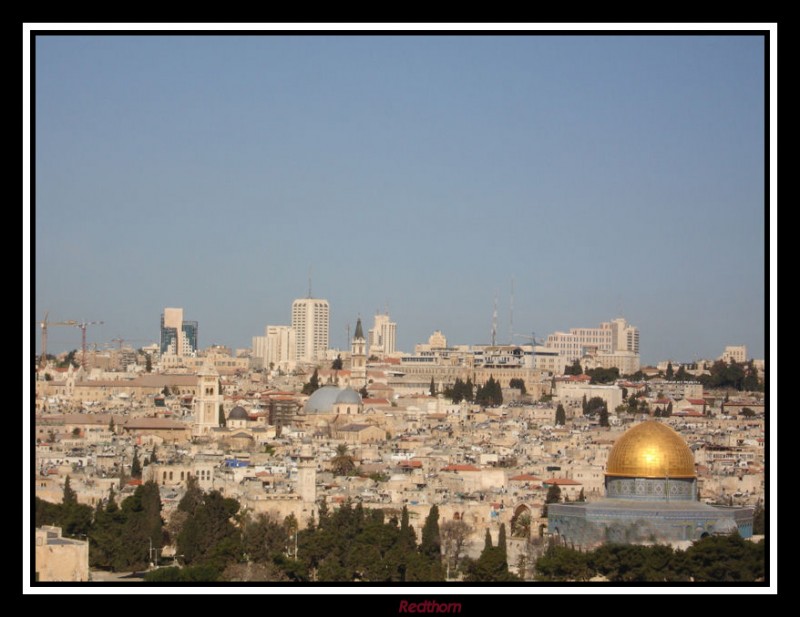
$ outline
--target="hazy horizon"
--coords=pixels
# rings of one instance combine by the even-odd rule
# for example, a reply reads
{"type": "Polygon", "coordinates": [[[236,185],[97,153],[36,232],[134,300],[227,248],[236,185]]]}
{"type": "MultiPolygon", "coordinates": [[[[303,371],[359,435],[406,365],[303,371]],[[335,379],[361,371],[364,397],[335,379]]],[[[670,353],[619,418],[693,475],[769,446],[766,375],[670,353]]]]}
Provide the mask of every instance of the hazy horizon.
{"type": "MultiPolygon", "coordinates": [[[[359,314],[366,331],[375,312],[387,310],[397,325],[398,348],[408,351],[440,329],[451,344],[489,343],[497,298],[497,342],[527,343],[524,337],[593,326],[620,316],[639,328],[642,364],[718,357],[726,345],[746,344],[749,357],[764,358],[766,346],[765,61],[763,37],[751,35],[644,36],[432,35],[107,36],[37,36],[35,40],[35,200],[33,208],[35,320],[105,321],[87,330],[87,341],[101,348],[115,338],[157,342],[162,309],[181,306],[186,319],[198,321],[200,348],[215,344],[244,348],[269,325],[290,324],[291,301],[307,296],[310,269],[313,295],[331,302],[330,347],[345,348],[359,314]]],[[[81,347],[80,329],[53,327],[47,334],[50,354],[81,347]]]]}

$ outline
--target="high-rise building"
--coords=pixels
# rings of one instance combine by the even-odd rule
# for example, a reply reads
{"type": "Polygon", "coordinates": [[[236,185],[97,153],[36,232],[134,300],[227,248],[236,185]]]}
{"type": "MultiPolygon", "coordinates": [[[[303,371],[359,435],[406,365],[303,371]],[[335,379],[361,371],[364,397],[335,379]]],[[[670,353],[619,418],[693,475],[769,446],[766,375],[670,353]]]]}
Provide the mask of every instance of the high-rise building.
{"type": "Polygon", "coordinates": [[[604,322],[597,328],[573,328],[567,333],[559,331],[548,336],[545,345],[547,349],[556,351],[568,364],[587,356],[592,357],[592,367],[601,366],[605,368],[618,367],[623,374],[635,373],[639,368],[639,331],[637,327],[628,324],[624,318],[618,318],[608,322],[604,322]]]}
{"type": "Polygon", "coordinates": [[[313,362],[324,358],[329,345],[329,304],[327,300],[316,298],[303,298],[294,301],[292,307],[292,327],[295,331],[296,349],[296,361],[301,362],[313,362]]]}
{"type": "Polygon", "coordinates": [[[272,364],[275,367],[285,370],[293,369],[296,361],[296,349],[297,345],[296,336],[296,332],[292,326],[266,326],[265,333],[267,340],[265,366],[268,367],[272,364]]]}
{"type": "Polygon", "coordinates": [[[191,356],[198,350],[198,321],[184,321],[182,308],[165,308],[161,316],[160,354],[169,354],[179,356],[191,356]]]}
{"type": "Polygon", "coordinates": [[[396,333],[397,323],[390,321],[389,314],[376,314],[374,318],[374,324],[373,328],[369,330],[369,354],[377,356],[382,358],[395,352],[396,350],[396,333]]]}

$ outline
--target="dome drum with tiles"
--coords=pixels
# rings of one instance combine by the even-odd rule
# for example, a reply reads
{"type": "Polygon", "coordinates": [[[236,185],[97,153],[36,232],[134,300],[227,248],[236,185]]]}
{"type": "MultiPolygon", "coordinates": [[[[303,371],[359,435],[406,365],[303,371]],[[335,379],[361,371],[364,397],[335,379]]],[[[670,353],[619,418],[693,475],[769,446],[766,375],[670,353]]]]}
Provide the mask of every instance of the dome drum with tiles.
{"type": "Polygon", "coordinates": [[[640,543],[656,541],[675,542],[693,541],[707,535],[727,533],[736,530],[744,538],[752,536],[753,509],[715,507],[698,501],[697,482],[693,454],[681,435],[665,424],[653,420],[643,422],[629,429],[616,442],[609,453],[605,477],[606,498],[595,501],[550,504],[548,510],[548,532],[568,544],[583,547],[592,547],[605,542],[640,543]]]}

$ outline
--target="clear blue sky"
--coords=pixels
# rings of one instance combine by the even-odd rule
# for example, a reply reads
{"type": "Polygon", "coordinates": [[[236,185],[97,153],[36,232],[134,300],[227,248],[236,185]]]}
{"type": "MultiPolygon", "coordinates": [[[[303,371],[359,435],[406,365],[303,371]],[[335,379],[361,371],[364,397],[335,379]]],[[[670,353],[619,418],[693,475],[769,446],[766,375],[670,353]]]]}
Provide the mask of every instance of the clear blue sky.
{"type": "MultiPolygon", "coordinates": [[[[246,348],[267,324],[289,324],[291,301],[307,294],[309,268],[313,269],[313,294],[331,303],[331,346],[343,347],[359,313],[370,328],[375,310],[387,306],[398,327],[398,346],[408,351],[439,328],[452,344],[489,342],[494,298],[498,297],[498,339],[509,339],[509,291],[514,277],[514,332],[541,336],[622,316],[640,328],[642,360],[716,358],[727,344],[747,344],[750,357],[765,357],[764,40],[754,36],[286,36],[52,36],[36,38],[35,108],[35,317],[105,321],[88,330],[88,340],[101,346],[115,337],[156,341],[163,307],[183,307],[187,319],[198,320],[201,348],[214,343],[246,348]]],[[[51,328],[49,350],[55,352],[80,347],[79,329],[51,328]]]]}

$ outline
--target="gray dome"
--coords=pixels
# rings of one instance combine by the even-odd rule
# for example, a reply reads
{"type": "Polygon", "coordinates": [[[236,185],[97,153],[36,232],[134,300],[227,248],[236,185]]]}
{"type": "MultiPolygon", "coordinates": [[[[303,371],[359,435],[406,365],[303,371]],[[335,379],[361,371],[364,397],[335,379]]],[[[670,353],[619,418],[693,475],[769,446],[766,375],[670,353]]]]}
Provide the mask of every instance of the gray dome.
{"type": "Polygon", "coordinates": [[[351,388],[346,388],[337,396],[336,400],[336,404],[349,404],[362,405],[362,400],[360,394],[351,388]]]}
{"type": "Polygon", "coordinates": [[[228,416],[228,420],[248,420],[249,416],[246,410],[241,406],[237,406],[231,410],[228,416]]]}
{"type": "Polygon", "coordinates": [[[304,406],[304,412],[308,414],[313,413],[332,413],[334,404],[336,404],[337,399],[342,392],[337,386],[331,385],[326,385],[313,393],[306,402],[304,406]]]}

